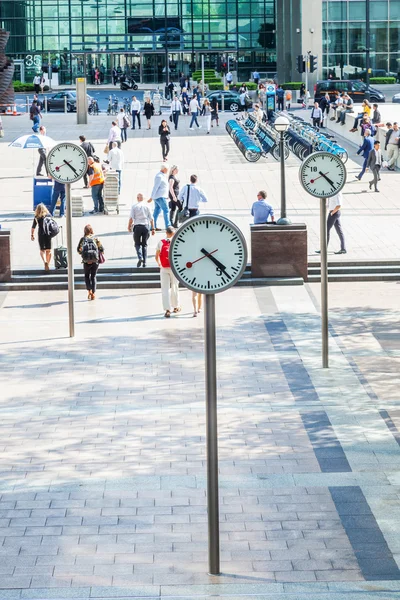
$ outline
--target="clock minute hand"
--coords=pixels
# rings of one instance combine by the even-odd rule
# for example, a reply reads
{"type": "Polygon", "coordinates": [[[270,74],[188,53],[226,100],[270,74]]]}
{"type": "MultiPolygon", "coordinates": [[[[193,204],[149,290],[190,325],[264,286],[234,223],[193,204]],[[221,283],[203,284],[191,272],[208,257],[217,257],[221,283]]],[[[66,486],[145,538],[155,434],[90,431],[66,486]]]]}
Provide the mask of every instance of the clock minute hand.
{"type": "Polygon", "coordinates": [[[324,177],[327,182],[333,187],[335,187],[335,186],[334,182],[323,173],[320,170],[319,173],[322,177],[324,177]]]}
{"type": "Polygon", "coordinates": [[[71,168],[75,174],[76,175],[78,175],[78,173],[74,167],[67,161],[64,158],[63,162],[71,168]]]}
{"type": "Polygon", "coordinates": [[[201,252],[208,258],[223,272],[228,279],[231,279],[231,277],[226,271],[226,266],[222,264],[222,263],[203,248],[202,247],[201,252]]]}

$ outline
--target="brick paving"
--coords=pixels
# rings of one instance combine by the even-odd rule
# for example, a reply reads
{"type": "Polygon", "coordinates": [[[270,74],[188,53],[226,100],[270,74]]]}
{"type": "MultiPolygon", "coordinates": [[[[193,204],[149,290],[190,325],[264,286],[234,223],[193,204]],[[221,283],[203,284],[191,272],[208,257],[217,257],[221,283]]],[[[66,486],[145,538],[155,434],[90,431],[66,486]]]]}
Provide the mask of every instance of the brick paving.
{"type": "Polygon", "coordinates": [[[263,598],[345,598],[391,597],[399,592],[400,448],[392,429],[400,426],[398,398],[386,376],[360,359],[397,362],[400,348],[385,332],[398,333],[397,285],[381,283],[365,301],[366,284],[331,284],[331,369],[321,370],[317,284],[301,288],[235,289],[218,296],[220,503],[222,576],[207,575],[207,538],[203,348],[202,319],[191,319],[190,294],[182,292],[183,313],[167,322],[162,316],[158,290],[102,292],[94,304],[86,302],[83,292],[76,294],[77,338],[67,339],[66,293],[5,293],[0,298],[1,432],[0,457],[0,598],[134,598],[234,596],[252,595],[263,598]]]}

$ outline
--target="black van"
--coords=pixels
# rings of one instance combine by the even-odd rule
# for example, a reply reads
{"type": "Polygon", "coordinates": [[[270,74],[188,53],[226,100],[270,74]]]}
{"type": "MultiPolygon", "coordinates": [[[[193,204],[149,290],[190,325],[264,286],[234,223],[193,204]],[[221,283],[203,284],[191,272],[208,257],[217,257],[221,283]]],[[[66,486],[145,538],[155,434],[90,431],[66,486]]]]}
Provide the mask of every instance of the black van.
{"type": "Polygon", "coordinates": [[[317,102],[328,92],[332,101],[336,92],[340,95],[340,94],[346,91],[355,103],[362,103],[365,97],[366,90],[370,95],[370,102],[385,102],[385,95],[378,90],[370,86],[367,86],[362,80],[326,80],[322,81],[318,81],[314,88],[314,97],[317,102]]]}

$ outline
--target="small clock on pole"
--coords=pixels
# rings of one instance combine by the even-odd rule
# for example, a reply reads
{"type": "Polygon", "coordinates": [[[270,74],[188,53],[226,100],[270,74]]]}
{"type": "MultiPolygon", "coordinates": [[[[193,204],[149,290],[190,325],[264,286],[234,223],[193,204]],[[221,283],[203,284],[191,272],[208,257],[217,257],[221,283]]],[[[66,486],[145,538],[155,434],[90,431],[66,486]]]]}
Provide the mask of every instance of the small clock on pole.
{"type": "Polygon", "coordinates": [[[220,575],[219,514],[218,483],[218,442],[217,419],[217,379],[216,354],[215,295],[230,288],[240,279],[247,265],[247,248],[245,239],[239,228],[226,218],[214,215],[201,215],[187,220],[177,231],[172,239],[169,254],[172,271],[180,283],[194,292],[205,294],[205,348],[206,394],[207,450],[207,496],[208,508],[209,572],[213,575],[220,575]]]}
{"type": "Polygon", "coordinates": [[[321,310],[322,332],[322,362],[324,368],[328,368],[329,364],[328,329],[328,279],[327,256],[327,237],[326,206],[327,198],[333,197],[342,190],[346,182],[347,173],[345,165],[340,157],[326,152],[317,152],[308,156],[303,162],[300,167],[299,176],[300,181],[304,189],[311,195],[320,199],[320,231],[321,265],[321,310]]]}

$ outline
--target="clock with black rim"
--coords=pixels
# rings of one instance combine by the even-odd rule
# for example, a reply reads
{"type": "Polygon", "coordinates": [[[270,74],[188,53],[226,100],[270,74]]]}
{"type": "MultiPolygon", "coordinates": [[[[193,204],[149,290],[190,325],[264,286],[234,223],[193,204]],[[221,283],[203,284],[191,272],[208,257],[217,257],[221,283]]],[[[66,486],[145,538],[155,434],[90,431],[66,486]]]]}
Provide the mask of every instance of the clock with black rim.
{"type": "Polygon", "coordinates": [[[345,184],[347,175],[346,168],[340,157],[327,152],[317,152],[308,156],[303,162],[300,167],[299,174],[300,181],[304,189],[313,196],[319,198],[328,198],[336,194],[341,191],[345,184]]]}
{"type": "Polygon", "coordinates": [[[64,184],[73,183],[82,178],[87,171],[88,166],[86,153],[81,147],[75,144],[67,142],[63,142],[56,145],[50,149],[47,155],[47,169],[51,177],[57,181],[64,184]]]}
{"type": "Polygon", "coordinates": [[[179,227],[171,241],[169,256],[172,270],[179,281],[186,287],[193,291],[208,294],[213,294],[221,292],[232,286],[240,279],[247,265],[247,248],[245,239],[240,229],[228,219],[219,216],[206,214],[189,219],[179,227]]]}

